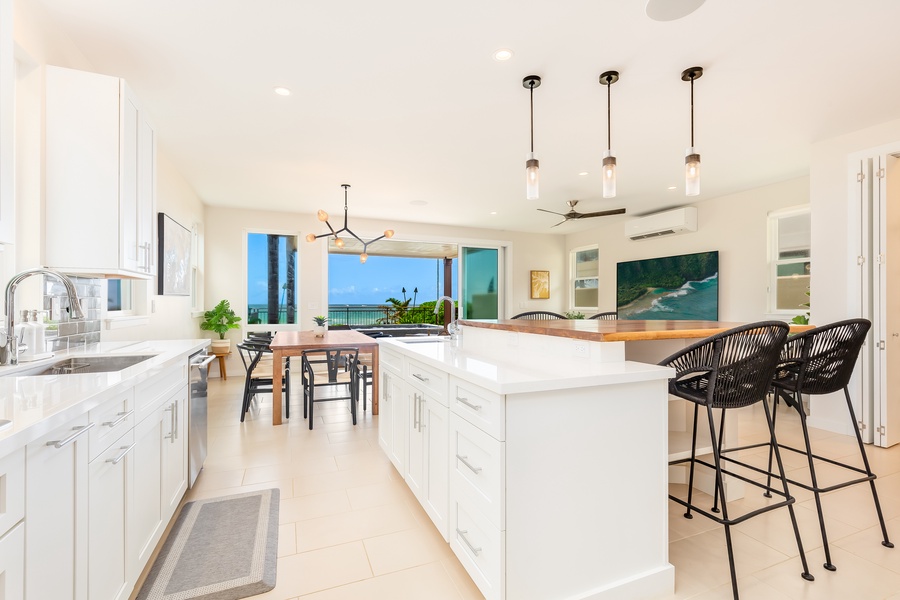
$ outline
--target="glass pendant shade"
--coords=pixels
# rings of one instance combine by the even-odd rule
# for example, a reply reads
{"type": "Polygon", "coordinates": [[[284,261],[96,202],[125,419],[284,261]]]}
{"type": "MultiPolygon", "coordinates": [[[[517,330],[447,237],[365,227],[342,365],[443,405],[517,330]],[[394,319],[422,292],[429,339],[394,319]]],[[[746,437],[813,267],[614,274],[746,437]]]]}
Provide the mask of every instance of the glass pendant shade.
{"type": "Polygon", "coordinates": [[[317,215],[318,220],[322,222],[326,222],[328,219],[328,214],[323,210],[318,210],[317,215]]]}
{"type": "Polygon", "coordinates": [[[604,198],[612,198],[616,196],[616,159],[612,154],[610,150],[604,152],[604,157],[602,163],[602,194],[604,198]]]}
{"type": "Polygon", "coordinates": [[[390,229],[384,231],[384,237],[388,239],[392,238],[394,234],[394,230],[390,230],[390,229]]]}
{"type": "Polygon", "coordinates": [[[687,149],[685,160],[685,196],[696,196],[700,194],[700,171],[701,169],[700,156],[693,147],[687,149]]]}
{"type": "Polygon", "coordinates": [[[529,153],[529,157],[526,161],[526,200],[537,200],[539,197],[539,161],[534,158],[534,153],[529,153]]]}
{"type": "Polygon", "coordinates": [[[368,258],[368,254],[364,252],[362,253],[361,253],[359,257],[360,261],[361,264],[365,264],[368,258]]]}
{"type": "Polygon", "coordinates": [[[317,239],[315,234],[311,233],[306,236],[306,241],[309,242],[315,242],[316,240],[317,239]]]}
{"type": "Polygon", "coordinates": [[[343,239],[339,237],[335,237],[335,245],[339,248],[343,248],[345,244],[343,239]]]}

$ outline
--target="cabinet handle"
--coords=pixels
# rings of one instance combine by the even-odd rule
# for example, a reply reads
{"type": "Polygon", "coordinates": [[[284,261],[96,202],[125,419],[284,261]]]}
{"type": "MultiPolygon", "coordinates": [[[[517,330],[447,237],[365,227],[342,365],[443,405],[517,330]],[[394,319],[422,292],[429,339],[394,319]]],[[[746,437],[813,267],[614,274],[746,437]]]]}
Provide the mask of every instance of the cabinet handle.
{"type": "Polygon", "coordinates": [[[456,528],[456,532],[458,536],[477,557],[483,549],[480,547],[477,548],[472,545],[465,536],[468,532],[467,530],[461,530],[458,528],[456,528]]]}
{"type": "Polygon", "coordinates": [[[476,467],[467,461],[468,456],[461,456],[458,454],[456,454],[456,458],[472,471],[473,473],[478,474],[483,470],[481,467],[476,467]]]}
{"type": "Polygon", "coordinates": [[[136,443],[134,443],[129,446],[119,447],[123,450],[116,457],[112,458],[106,460],[107,463],[111,463],[114,465],[116,465],[123,460],[128,453],[135,447],[136,443]]]}
{"type": "Polygon", "coordinates": [[[417,373],[412,373],[411,376],[423,382],[428,382],[429,380],[428,378],[421,375],[417,373]]]}
{"type": "Polygon", "coordinates": [[[180,424],[178,410],[178,405],[176,401],[173,405],[173,418],[174,424],[173,428],[174,434],[173,442],[180,437],[180,424]]]}
{"type": "Polygon", "coordinates": [[[424,394],[420,396],[420,407],[419,411],[420,417],[419,422],[420,420],[420,432],[425,428],[424,411],[424,407],[425,401],[424,394]]]}
{"type": "Polygon", "coordinates": [[[73,428],[74,433],[62,440],[47,441],[46,446],[52,446],[59,449],[69,444],[82,435],[94,427],[96,423],[91,423],[86,426],[79,426],[73,428]]]}
{"type": "Polygon", "coordinates": [[[456,399],[459,402],[471,408],[476,411],[480,411],[482,407],[481,405],[477,405],[470,402],[465,398],[457,396],[456,399]]]}
{"type": "Polygon", "coordinates": [[[125,420],[135,412],[132,410],[130,411],[116,413],[120,417],[113,421],[108,421],[101,424],[103,426],[107,426],[113,428],[125,420]]]}
{"type": "Polygon", "coordinates": [[[413,408],[414,412],[414,421],[413,426],[418,432],[419,428],[419,415],[418,411],[419,407],[418,398],[418,394],[414,394],[413,398],[414,404],[413,408]]]}
{"type": "Polygon", "coordinates": [[[175,440],[175,403],[171,403],[165,410],[166,412],[170,412],[170,433],[165,435],[163,439],[170,439],[173,444],[175,440]]]}

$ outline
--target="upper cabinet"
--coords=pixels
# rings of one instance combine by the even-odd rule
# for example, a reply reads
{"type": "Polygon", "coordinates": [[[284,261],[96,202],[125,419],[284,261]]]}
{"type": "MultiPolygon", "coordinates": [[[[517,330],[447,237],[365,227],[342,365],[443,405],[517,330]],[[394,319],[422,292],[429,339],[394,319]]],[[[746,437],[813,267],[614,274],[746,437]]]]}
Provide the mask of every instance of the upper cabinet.
{"type": "Polygon", "coordinates": [[[138,101],[124,80],[104,75],[48,66],[46,70],[45,149],[45,265],[67,272],[150,279],[154,271],[153,228],[156,187],[156,142],[154,129],[138,101]]]}
{"type": "Polygon", "coordinates": [[[14,129],[15,67],[12,19],[13,15],[12,0],[0,0],[0,244],[11,244],[15,242],[15,197],[14,174],[14,129]]]}

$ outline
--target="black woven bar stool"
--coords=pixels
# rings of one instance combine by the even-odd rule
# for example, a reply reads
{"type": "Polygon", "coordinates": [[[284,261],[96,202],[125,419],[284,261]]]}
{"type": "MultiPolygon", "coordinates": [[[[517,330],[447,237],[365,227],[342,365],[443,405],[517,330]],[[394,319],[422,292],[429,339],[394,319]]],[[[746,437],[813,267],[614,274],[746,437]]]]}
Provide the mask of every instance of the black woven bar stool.
{"type": "MultiPolygon", "coordinates": [[[[694,403],[691,457],[670,462],[670,465],[690,463],[687,500],[671,495],[671,500],[688,508],[684,518],[693,518],[693,511],[724,525],[734,599],[739,598],[730,527],[748,519],[785,506],[789,512],[803,569],[801,576],[808,581],[815,580],[809,571],[800,536],[793,505],[796,499],[790,495],[778,446],[773,443],[774,457],[778,466],[780,490],[750,479],[723,467],[723,462],[731,461],[723,447],[725,411],[750,406],[764,399],[769,389],[789,327],[783,322],[770,321],[751,324],[725,331],[692,345],[662,361],[660,365],[674,367],[677,375],[669,381],[669,393],[694,403]],[[735,517],[729,516],[722,475],[729,475],[783,498],[779,501],[735,517]],[[715,472],[714,506],[708,512],[693,503],[694,471],[699,465],[715,472]],[[713,454],[713,463],[696,456],[698,415],[701,405],[706,409],[713,454]],[[715,430],[713,409],[722,409],[722,419],[718,434],[715,430]],[[721,502],[721,516],[718,506],[721,502]]],[[[768,405],[763,402],[771,440],[775,440],[774,424],[768,405]]]]}
{"type": "MultiPolygon", "coordinates": [[[[790,338],[784,346],[773,384],[776,393],[775,406],[782,398],[788,406],[795,408],[800,418],[805,450],[778,443],[777,447],[807,456],[810,474],[810,484],[789,479],[789,483],[813,492],[816,505],[826,561],[823,566],[830,571],[837,570],[831,560],[821,501],[821,494],[868,481],[883,536],[882,545],[892,549],[894,545],[889,539],[875,484],[876,475],[871,471],[848,390],[848,385],[862,345],[872,324],[867,319],[851,319],[812,329],[790,338]],[[851,422],[854,430],[863,468],[836,461],[813,453],[800,394],[819,395],[835,392],[843,389],[851,422]],[[819,485],[815,471],[816,460],[843,468],[857,475],[851,479],[828,486],[819,485]]],[[[769,470],[771,471],[773,451],[776,447],[773,437],[769,457],[769,470]]]]}

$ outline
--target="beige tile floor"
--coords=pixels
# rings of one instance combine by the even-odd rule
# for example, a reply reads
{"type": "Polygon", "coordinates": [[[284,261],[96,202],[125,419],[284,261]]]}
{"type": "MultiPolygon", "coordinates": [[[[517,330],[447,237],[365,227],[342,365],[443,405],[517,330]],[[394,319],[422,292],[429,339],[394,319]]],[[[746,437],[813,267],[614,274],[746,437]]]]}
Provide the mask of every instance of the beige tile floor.
{"type": "MultiPolygon", "coordinates": [[[[479,599],[483,598],[377,444],[377,417],[362,412],[357,427],[352,425],[345,401],[317,404],[315,430],[309,431],[297,396],[292,399],[290,424],[272,428],[270,399],[255,405],[243,425],[239,421],[241,378],[210,379],[209,454],[204,468],[188,500],[277,486],[281,491],[277,587],[256,599],[275,600],[479,599]]],[[[900,600],[900,544],[893,550],[883,548],[868,485],[832,492],[823,501],[836,572],[826,572],[812,494],[798,489],[796,510],[810,568],[816,579],[812,584],[800,578],[800,563],[786,510],[773,511],[734,528],[734,547],[742,599],[804,599],[900,600]]],[[[707,600],[732,598],[723,528],[705,518],[683,519],[683,509],[670,501],[669,557],[676,570],[676,592],[667,598],[707,600]]],[[[892,540],[900,542],[900,445],[888,450],[867,446],[892,540]]],[[[813,430],[815,451],[838,459],[853,454],[850,437],[813,430]]],[[[750,408],[739,420],[743,440],[758,441],[766,434],[762,413],[750,408]]],[[[784,411],[778,416],[781,441],[800,439],[796,416],[784,411]]],[[[753,487],[734,507],[753,507],[764,501],[753,487]]],[[[787,468],[799,479],[804,471],[803,460],[786,455],[787,468]]],[[[750,452],[749,460],[762,464],[765,451],[750,452]]]]}

